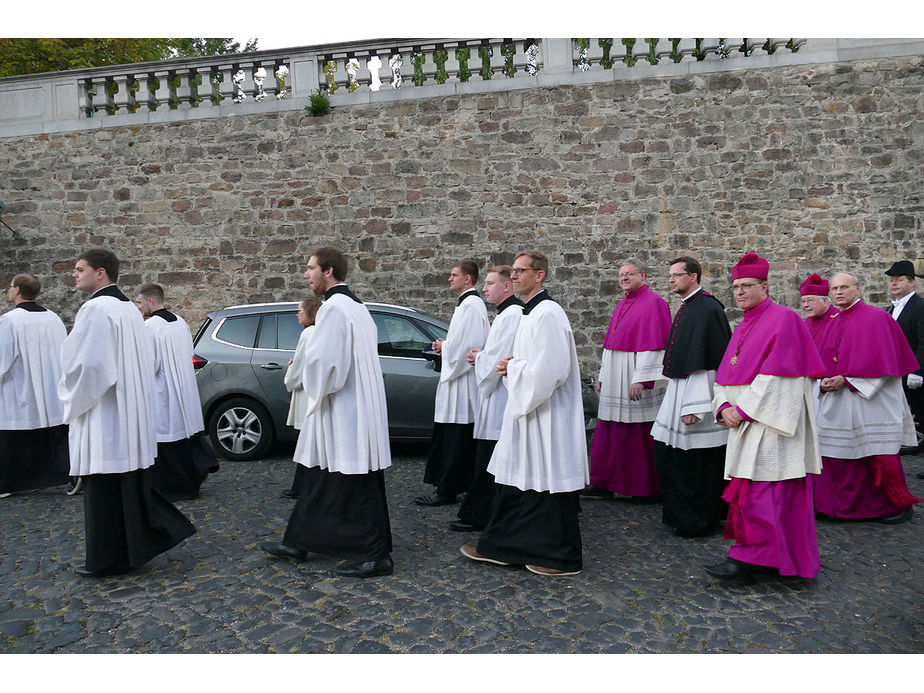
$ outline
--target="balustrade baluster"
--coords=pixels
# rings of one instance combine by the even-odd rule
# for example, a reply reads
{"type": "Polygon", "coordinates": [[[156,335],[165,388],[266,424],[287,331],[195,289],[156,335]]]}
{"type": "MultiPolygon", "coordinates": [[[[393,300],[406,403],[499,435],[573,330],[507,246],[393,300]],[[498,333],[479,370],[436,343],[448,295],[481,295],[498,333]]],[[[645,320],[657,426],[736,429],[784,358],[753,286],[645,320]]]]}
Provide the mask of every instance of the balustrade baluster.
{"type": "Polygon", "coordinates": [[[156,81],[156,89],[154,93],[154,101],[158,110],[164,111],[168,110],[172,107],[170,103],[171,99],[171,88],[170,84],[171,76],[169,71],[164,70],[154,72],[154,77],[156,81]]]}

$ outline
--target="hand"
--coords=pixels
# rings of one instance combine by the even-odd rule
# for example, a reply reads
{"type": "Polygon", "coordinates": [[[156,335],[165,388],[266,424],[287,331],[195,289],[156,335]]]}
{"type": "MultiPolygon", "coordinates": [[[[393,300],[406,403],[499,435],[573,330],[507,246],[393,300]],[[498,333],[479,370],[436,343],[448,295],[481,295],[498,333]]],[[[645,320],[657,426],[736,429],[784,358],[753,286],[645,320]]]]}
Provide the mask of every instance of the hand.
{"type": "Polygon", "coordinates": [[[693,414],[682,415],[681,421],[687,425],[691,425],[695,424],[698,420],[697,416],[693,414]]]}
{"type": "Polygon", "coordinates": [[[476,359],[476,355],[482,350],[480,349],[471,349],[467,354],[466,358],[468,363],[471,365],[474,365],[476,359]]]}
{"type": "Polygon", "coordinates": [[[924,378],[921,376],[914,373],[910,373],[907,378],[907,385],[909,389],[916,389],[921,387],[924,382],[924,378]]]}
{"type": "Polygon", "coordinates": [[[496,366],[496,370],[501,376],[506,377],[507,375],[507,366],[510,360],[513,359],[513,355],[509,355],[500,359],[496,366]]]}
{"type": "Polygon", "coordinates": [[[630,400],[637,401],[641,399],[644,387],[641,383],[632,383],[630,386],[628,395],[630,400]]]}
{"type": "Polygon", "coordinates": [[[820,385],[820,389],[825,392],[833,392],[838,390],[846,384],[846,379],[841,374],[836,376],[822,379],[820,385]]]}
{"type": "Polygon", "coordinates": [[[601,392],[602,382],[598,380],[596,383],[595,387],[596,391],[599,394],[601,392]]]}
{"type": "Polygon", "coordinates": [[[720,416],[723,424],[730,428],[737,428],[743,420],[743,418],[735,407],[730,406],[721,411],[720,416]]]}
{"type": "Polygon", "coordinates": [[[287,365],[289,365],[290,366],[293,362],[293,360],[295,359],[292,358],[288,359],[287,365]]]}
{"type": "Polygon", "coordinates": [[[444,341],[442,337],[432,343],[432,350],[436,352],[441,354],[442,345],[444,341]]]}

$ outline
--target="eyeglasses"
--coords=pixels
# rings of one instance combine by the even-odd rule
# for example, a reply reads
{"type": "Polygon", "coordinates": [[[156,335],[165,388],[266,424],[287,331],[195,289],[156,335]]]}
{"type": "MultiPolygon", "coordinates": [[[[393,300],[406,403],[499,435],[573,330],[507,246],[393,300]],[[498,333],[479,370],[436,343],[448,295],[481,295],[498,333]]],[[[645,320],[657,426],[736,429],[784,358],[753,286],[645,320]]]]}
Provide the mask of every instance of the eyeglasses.
{"type": "Polygon", "coordinates": [[[519,268],[513,267],[510,272],[511,276],[518,276],[524,272],[532,271],[536,271],[535,268],[519,268]]]}
{"type": "Polygon", "coordinates": [[[732,293],[738,292],[742,292],[750,289],[754,287],[759,285],[759,283],[742,283],[744,284],[732,285],[732,293]]]}
{"type": "Polygon", "coordinates": [[[640,272],[636,271],[634,272],[621,273],[618,275],[620,279],[624,278],[628,278],[632,276],[640,274],[640,272]]]}
{"type": "Polygon", "coordinates": [[[675,279],[686,275],[690,275],[692,273],[686,272],[681,272],[679,273],[671,273],[667,276],[672,279],[675,279]]]}

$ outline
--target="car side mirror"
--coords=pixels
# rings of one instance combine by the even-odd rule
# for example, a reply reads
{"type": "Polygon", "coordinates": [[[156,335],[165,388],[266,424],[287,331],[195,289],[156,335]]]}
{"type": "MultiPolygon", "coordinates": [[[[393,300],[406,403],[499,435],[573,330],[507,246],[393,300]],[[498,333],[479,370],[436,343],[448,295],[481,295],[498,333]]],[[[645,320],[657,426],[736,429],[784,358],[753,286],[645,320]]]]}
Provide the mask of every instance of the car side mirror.
{"type": "Polygon", "coordinates": [[[422,353],[424,358],[434,363],[434,372],[441,372],[441,354],[433,350],[424,350],[422,353]]]}

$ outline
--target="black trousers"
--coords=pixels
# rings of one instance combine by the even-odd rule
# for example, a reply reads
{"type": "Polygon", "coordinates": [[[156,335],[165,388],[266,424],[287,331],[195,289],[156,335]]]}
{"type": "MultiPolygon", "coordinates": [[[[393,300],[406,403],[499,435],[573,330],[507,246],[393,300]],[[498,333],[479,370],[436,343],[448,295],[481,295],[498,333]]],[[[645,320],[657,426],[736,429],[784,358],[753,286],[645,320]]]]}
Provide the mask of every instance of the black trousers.
{"type": "Polygon", "coordinates": [[[392,538],[387,503],[383,470],[361,474],[343,474],[315,467],[306,469],[299,496],[290,517],[283,541],[288,547],[358,562],[381,560],[389,556],[392,550],[392,538]]]}
{"type": "Polygon", "coordinates": [[[424,483],[435,485],[437,494],[444,497],[454,497],[465,491],[471,486],[474,476],[475,443],[473,437],[474,423],[467,424],[435,423],[424,474],[424,483]]]}
{"type": "Polygon", "coordinates": [[[487,526],[480,536],[477,546],[478,552],[496,560],[517,565],[530,564],[552,569],[572,571],[582,569],[582,545],[579,520],[580,504],[578,491],[555,493],[525,490],[501,484],[496,484],[491,516],[487,526]]]}
{"type": "Polygon", "coordinates": [[[141,566],[160,554],[174,547],[197,531],[187,518],[154,487],[149,468],[126,473],[96,474],[82,477],[86,538],[86,568],[93,571],[128,571],[141,566]]]}
{"type": "Polygon", "coordinates": [[[204,437],[200,434],[177,441],[157,444],[157,455],[151,474],[156,488],[171,501],[197,499],[202,484],[209,474],[218,471],[219,465],[214,455],[205,442],[204,437]]]}
{"type": "Polygon", "coordinates": [[[491,510],[496,487],[493,475],[487,469],[496,444],[496,440],[475,439],[475,448],[474,479],[466,494],[458,512],[458,517],[463,521],[482,528],[486,526],[490,518],[491,510]]]}
{"type": "Polygon", "coordinates": [[[66,484],[69,477],[68,425],[60,425],[55,427],[21,430],[0,430],[0,493],[24,491],[66,484]]]}
{"type": "Polygon", "coordinates": [[[659,481],[662,491],[663,522],[681,531],[691,533],[705,533],[714,530],[727,513],[727,503],[721,499],[726,483],[724,479],[725,446],[686,450],[677,449],[654,440],[655,456],[659,481]]]}

